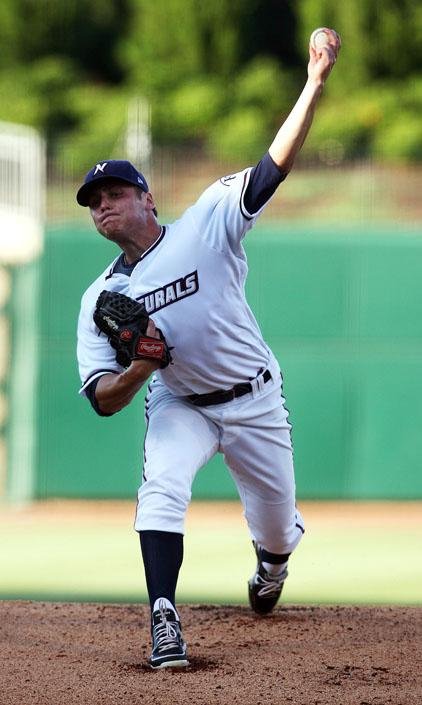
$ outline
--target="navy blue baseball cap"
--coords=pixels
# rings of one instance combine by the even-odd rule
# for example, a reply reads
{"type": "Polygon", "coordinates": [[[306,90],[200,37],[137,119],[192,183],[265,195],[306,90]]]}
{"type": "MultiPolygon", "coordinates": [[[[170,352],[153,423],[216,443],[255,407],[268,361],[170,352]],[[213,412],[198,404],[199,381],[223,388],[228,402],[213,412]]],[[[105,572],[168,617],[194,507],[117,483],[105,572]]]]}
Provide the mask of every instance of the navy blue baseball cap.
{"type": "Polygon", "coordinates": [[[147,193],[149,190],[147,182],[145,178],[134,166],[131,162],[124,160],[105,160],[96,164],[85,176],[84,183],[79,189],[76,197],[77,201],[80,205],[85,207],[89,205],[89,197],[92,186],[100,181],[111,178],[115,178],[138,187],[143,191],[147,193]]]}

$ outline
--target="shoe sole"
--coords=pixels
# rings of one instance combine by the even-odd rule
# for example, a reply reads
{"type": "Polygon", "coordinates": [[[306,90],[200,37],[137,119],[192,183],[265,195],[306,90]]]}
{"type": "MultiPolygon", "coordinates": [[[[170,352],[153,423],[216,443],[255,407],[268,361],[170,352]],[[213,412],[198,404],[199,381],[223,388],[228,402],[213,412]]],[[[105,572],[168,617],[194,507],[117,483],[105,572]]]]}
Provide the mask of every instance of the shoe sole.
{"type": "Polygon", "coordinates": [[[186,667],[190,665],[189,661],[185,659],[174,659],[176,660],[166,661],[156,665],[150,663],[150,667],[155,670],[163,668],[177,668],[186,667]]]}

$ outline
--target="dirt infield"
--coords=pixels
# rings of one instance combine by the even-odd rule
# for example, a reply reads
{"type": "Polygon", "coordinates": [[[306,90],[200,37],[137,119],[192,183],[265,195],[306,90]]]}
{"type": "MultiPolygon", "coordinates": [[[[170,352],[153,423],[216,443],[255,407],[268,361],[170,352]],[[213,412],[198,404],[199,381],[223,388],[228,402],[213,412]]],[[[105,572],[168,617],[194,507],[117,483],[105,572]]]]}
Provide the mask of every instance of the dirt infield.
{"type": "Polygon", "coordinates": [[[182,671],[151,671],[146,662],[149,654],[149,612],[146,606],[17,602],[0,601],[0,705],[166,705],[229,705],[234,702],[249,705],[418,705],[422,702],[422,612],[421,608],[313,607],[280,606],[270,617],[258,618],[247,607],[182,606],[180,610],[189,651],[190,667],[182,671]]]}

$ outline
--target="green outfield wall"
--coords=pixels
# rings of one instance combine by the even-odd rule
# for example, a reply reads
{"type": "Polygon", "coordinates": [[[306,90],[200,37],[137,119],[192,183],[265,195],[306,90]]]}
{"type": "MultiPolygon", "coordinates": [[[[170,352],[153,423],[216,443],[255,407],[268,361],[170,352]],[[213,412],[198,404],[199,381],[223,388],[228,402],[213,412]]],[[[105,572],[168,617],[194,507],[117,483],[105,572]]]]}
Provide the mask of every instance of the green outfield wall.
{"type": "MultiPolygon", "coordinates": [[[[330,230],[281,224],[269,227],[257,226],[248,237],[246,246],[249,260],[248,297],[266,338],[278,357],[283,372],[285,393],[292,423],[298,493],[300,498],[422,498],[422,239],[415,229],[396,231],[391,228],[330,230]]],[[[37,412],[37,451],[34,490],[36,497],[134,497],[140,476],[144,427],[142,394],[126,409],[111,418],[99,418],[77,393],[79,383],[75,355],[75,334],[80,298],[85,288],[115,255],[116,250],[91,229],[75,226],[47,230],[45,254],[40,265],[40,308],[39,369],[37,412]]],[[[194,487],[195,497],[235,497],[235,488],[219,456],[197,475],[194,487]]]]}

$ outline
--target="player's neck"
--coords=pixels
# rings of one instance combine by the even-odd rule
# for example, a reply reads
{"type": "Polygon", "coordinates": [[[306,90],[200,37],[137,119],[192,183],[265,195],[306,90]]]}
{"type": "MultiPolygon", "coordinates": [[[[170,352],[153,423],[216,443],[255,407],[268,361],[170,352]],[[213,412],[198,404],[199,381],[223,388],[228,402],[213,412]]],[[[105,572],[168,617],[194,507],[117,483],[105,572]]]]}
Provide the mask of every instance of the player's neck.
{"type": "Polygon", "coordinates": [[[163,227],[156,222],[156,228],[148,234],[142,234],[143,237],[137,238],[135,242],[129,242],[121,245],[124,255],[124,261],[126,265],[130,265],[137,261],[157,240],[161,235],[163,227]]]}

